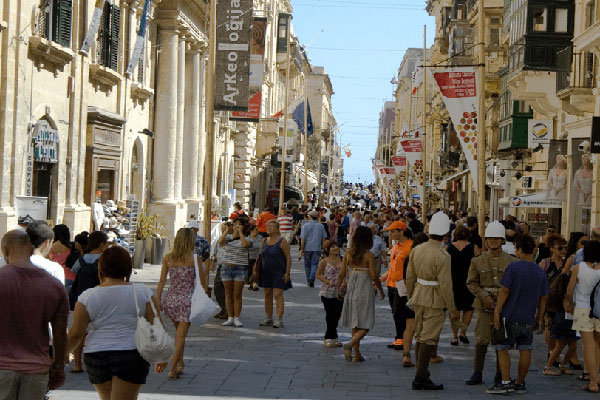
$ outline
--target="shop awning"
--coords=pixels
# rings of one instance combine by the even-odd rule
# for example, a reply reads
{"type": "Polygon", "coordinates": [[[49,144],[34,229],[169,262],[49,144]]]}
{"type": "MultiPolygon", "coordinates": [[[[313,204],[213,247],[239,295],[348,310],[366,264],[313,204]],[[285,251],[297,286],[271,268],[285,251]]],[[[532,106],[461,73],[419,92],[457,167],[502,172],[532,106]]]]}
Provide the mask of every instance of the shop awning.
{"type": "Polygon", "coordinates": [[[499,206],[504,207],[527,208],[562,208],[564,202],[555,200],[546,200],[546,192],[537,192],[532,194],[510,197],[506,197],[499,199],[499,206]]]}
{"type": "Polygon", "coordinates": [[[467,169],[450,176],[444,179],[437,185],[437,189],[443,191],[447,190],[447,185],[448,183],[458,179],[467,174],[471,171],[467,169]]]}

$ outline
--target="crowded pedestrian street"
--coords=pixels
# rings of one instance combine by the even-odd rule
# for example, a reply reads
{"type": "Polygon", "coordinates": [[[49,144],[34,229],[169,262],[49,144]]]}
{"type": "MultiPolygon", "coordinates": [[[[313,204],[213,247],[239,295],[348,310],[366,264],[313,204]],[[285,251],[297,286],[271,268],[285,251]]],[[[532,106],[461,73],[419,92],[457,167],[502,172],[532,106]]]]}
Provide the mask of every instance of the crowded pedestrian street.
{"type": "MultiPolygon", "coordinates": [[[[325,349],[323,345],[325,318],[317,288],[307,287],[303,264],[298,258],[297,246],[293,246],[292,289],[285,292],[286,300],[285,328],[280,330],[258,326],[264,315],[262,292],[244,291],[244,328],[221,327],[221,320],[214,319],[202,327],[192,327],[186,341],[185,360],[185,373],[177,381],[168,380],[165,374],[150,374],[139,396],[139,400],[244,399],[412,399],[489,399],[485,385],[466,386],[464,382],[471,376],[474,344],[455,346],[450,345],[452,333],[448,322],[440,338],[439,352],[444,358],[443,363],[432,366],[431,371],[444,386],[443,392],[419,392],[410,390],[415,368],[402,368],[402,352],[386,348],[394,334],[394,326],[387,299],[377,301],[375,327],[362,342],[366,362],[359,364],[345,362],[341,348],[325,349]]],[[[526,399],[584,399],[592,396],[580,393],[580,383],[575,376],[550,377],[542,375],[546,355],[543,335],[535,335],[533,359],[527,383],[530,393],[519,397],[526,399]]],[[[98,399],[85,374],[68,374],[71,365],[66,368],[67,378],[65,385],[52,393],[52,399],[71,400],[98,399]]],[[[143,282],[155,290],[161,268],[146,264],[143,270],[136,271],[132,278],[132,282],[143,282]]],[[[492,384],[494,375],[493,356],[484,374],[485,383],[492,384]]],[[[350,338],[349,330],[340,328],[340,340],[345,341],[350,338]]],[[[174,329],[167,323],[168,331],[172,334],[174,329]]],[[[472,339],[472,328],[467,335],[472,339]]]]}

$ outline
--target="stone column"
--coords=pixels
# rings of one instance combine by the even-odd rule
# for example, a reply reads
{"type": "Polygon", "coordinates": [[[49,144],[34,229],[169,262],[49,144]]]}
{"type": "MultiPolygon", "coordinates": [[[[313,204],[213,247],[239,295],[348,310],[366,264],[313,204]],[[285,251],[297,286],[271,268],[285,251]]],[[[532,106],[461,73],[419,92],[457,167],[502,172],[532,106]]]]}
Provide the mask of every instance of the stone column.
{"type": "Polygon", "coordinates": [[[178,51],[178,32],[174,27],[160,28],[159,35],[159,42],[161,49],[158,65],[157,99],[155,108],[156,116],[156,133],[154,147],[154,163],[153,168],[154,172],[153,197],[155,202],[169,203],[174,201],[175,193],[174,183],[175,177],[177,124],[178,109],[177,104],[178,99],[176,81],[177,83],[178,51]]]}
{"type": "Polygon", "coordinates": [[[199,128],[198,133],[199,138],[198,141],[197,175],[197,185],[196,198],[202,198],[203,188],[204,169],[206,149],[206,126],[205,122],[206,114],[205,85],[206,79],[206,68],[208,60],[206,56],[203,56],[200,60],[200,81],[198,109],[197,110],[199,117],[198,124],[199,128]]]}
{"type": "Polygon", "coordinates": [[[184,126],[184,116],[186,84],[186,78],[185,74],[186,70],[186,52],[187,44],[184,35],[180,34],[179,38],[178,51],[177,78],[177,98],[176,102],[177,106],[176,141],[175,166],[175,175],[174,179],[175,195],[176,200],[182,200],[182,169],[184,126]]]}
{"type": "Polygon", "coordinates": [[[200,50],[196,47],[189,52],[186,61],[186,74],[188,80],[185,86],[185,110],[183,146],[183,169],[185,172],[183,179],[182,195],[186,202],[191,203],[197,202],[198,176],[198,170],[199,130],[199,124],[200,116],[198,111],[200,102],[200,50]]]}

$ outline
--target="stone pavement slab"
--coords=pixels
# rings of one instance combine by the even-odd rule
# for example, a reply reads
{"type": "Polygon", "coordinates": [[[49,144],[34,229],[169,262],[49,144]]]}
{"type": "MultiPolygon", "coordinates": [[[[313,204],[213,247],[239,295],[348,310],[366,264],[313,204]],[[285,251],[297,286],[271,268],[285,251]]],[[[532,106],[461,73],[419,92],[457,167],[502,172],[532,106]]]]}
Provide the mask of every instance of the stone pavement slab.
{"type": "MultiPolygon", "coordinates": [[[[292,278],[294,288],[285,292],[286,304],[285,327],[281,329],[257,326],[264,317],[262,293],[244,290],[244,305],[241,317],[244,328],[220,327],[221,320],[212,320],[202,327],[191,327],[185,349],[185,370],[180,380],[168,381],[166,373],[160,374],[151,373],[139,396],[140,400],[239,399],[383,399],[399,398],[403,400],[424,399],[488,399],[493,397],[484,393],[486,386],[467,386],[463,383],[472,374],[472,360],[474,349],[473,322],[469,332],[472,344],[450,347],[451,334],[448,322],[440,339],[439,352],[445,359],[443,363],[432,365],[430,369],[434,381],[445,384],[445,390],[440,392],[418,392],[410,390],[415,368],[402,368],[402,353],[387,348],[394,335],[394,326],[387,300],[376,300],[376,326],[361,343],[361,350],[367,361],[361,364],[347,363],[344,359],[342,349],[323,349],[325,314],[316,288],[306,287],[303,263],[297,258],[297,247],[293,246],[292,278]]],[[[581,399],[594,397],[581,391],[582,384],[573,376],[548,377],[541,374],[547,353],[543,335],[535,335],[533,362],[526,382],[530,393],[515,396],[525,399],[581,399]]],[[[73,365],[67,367],[67,382],[61,389],[52,392],[52,399],[77,400],[98,399],[97,395],[85,374],[68,374],[73,365]]],[[[145,283],[155,290],[161,267],[146,265],[144,269],[136,271],[131,280],[145,283]]],[[[494,355],[490,349],[484,377],[487,384],[493,381],[494,355]]],[[[347,329],[339,329],[340,340],[346,341],[351,337],[347,329]]],[[[518,353],[512,352],[512,371],[515,376],[518,353]]],[[[174,331],[171,322],[166,322],[167,329],[172,335],[174,331]]]]}

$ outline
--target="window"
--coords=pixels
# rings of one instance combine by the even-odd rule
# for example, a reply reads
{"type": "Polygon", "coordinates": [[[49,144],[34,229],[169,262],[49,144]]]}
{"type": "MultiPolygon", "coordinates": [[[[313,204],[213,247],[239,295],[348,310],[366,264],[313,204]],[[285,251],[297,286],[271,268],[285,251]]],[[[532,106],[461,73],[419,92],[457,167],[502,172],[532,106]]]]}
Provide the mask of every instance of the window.
{"type": "Polygon", "coordinates": [[[43,0],[40,5],[37,21],[37,34],[40,36],[55,42],[66,47],[70,47],[71,35],[72,11],[72,0],[43,0]]]}
{"type": "Polygon", "coordinates": [[[119,41],[120,19],[120,10],[118,6],[105,2],[98,36],[97,59],[99,64],[112,69],[116,71],[118,69],[119,53],[119,41]]]}
{"type": "Polygon", "coordinates": [[[548,7],[535,7],[531,10],[533,10],[532,20],[533,24],[533,31],[544,32],[547,30],[547,21],[548,7]]]}
{"type": "Polygon", "coordinates": [[[500,42],[500,29],[498,28],[492,28],[491,30],[490,28],[490,33],[489,46],[495,47],[499,46],[500,42]]]}
{"type": "Polygon", "coordinates": [[[595,0],[592,0],[587,3],[586,2],[585,11],[585,28],[589,27],[595,23],[595,0]]]}
{"type": "Polygon", "coordinates": [[[568,9],[558,8],[555,11],[555,27],[554,31],[557,33],[567,33],[568,31],[568,9]]]}

